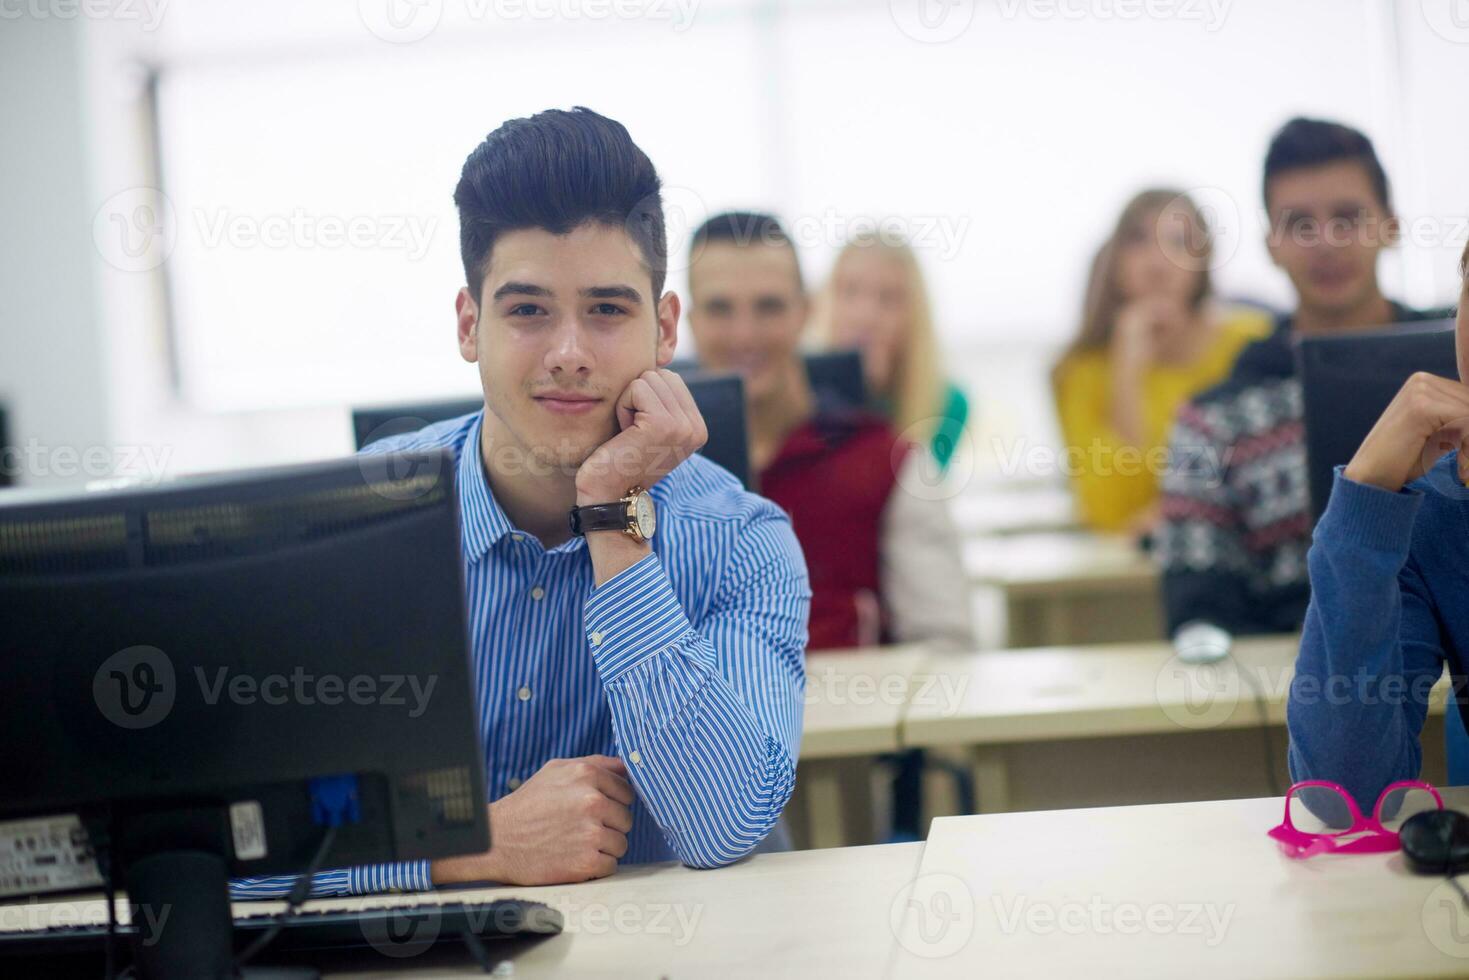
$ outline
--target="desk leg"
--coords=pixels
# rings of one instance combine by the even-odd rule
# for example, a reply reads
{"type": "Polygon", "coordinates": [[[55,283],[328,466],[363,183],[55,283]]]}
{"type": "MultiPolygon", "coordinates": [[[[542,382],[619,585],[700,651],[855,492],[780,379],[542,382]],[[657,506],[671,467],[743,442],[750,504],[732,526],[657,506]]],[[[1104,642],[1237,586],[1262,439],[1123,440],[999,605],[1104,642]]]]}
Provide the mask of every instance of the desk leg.
{"type": "Polygon", "coordinates": [[[1008,812],[1010,805],[1010,796],[1007,759],[1003,748],[994,746],[973,746],[970,750],[970,763],[974,780],[979,813],[993,813],[1008,812]]]}
{"type": "Polygon", "coordinates": [[[802,773],[799,785],[806,802],[807,827],[805,836],[808,847],[815,849],[845,846],[848,842],[843,803],[841,760],[813,760],[802,765],[807,771],[802,773]]]}

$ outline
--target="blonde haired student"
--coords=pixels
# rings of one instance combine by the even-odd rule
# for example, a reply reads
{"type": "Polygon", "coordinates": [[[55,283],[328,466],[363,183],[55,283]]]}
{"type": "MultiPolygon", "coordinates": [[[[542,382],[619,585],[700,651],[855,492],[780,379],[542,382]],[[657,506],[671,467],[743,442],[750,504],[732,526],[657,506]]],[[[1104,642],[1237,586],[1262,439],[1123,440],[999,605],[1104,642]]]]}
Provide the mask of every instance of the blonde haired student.
{"type": "Polygon", "coordinates": [[[854,234],[840,252],[813,318],[813,334],[820,347],[859,349],[870,402],[903,437],[928,449],[941,468],[946,469],[956,450],[970,410],[964,393],[943,376],[929,297],[915,252],[907,243],[887,233],[866,232],[854,234]]]}
{"type": "Polygon", "coordinates": [[[1096,530],[1147,532],[1156,520],[1159,480],[1167,460],[1168,435],[1177,409],[1194,395],[1226,378],[1243,347],[1270,334],[1270,315],[1254,308],[1225,308],[1214,302],[1208,268],[1212,253],[1211,234],[1198,207],[1183,193],[1167,189],[1148,189],[1134,196],[1125,206],[1114,229],[1093,260],[1079,332],[1053,370],[1052,383],[1075,496],[1083,521],[1096,530]]]}

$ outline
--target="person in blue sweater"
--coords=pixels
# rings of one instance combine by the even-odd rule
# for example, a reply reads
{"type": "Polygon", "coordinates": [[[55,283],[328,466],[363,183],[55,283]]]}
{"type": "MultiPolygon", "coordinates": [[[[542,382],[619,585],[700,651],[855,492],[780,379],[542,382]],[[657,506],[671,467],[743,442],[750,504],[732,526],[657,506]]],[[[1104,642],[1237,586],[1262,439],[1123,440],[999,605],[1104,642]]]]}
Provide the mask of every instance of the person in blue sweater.
{"type": "MultiPolygon", "coordinates": [[[[1469,385],[1426,374],[1416,374],[1402,387],[1348,465],[1337,470],[1328,506],[1316,530],[1308,558],[1312,594],[1288,704],[1289,764],[1294,780],[1325,779],[1344,785],[1367,814],[1387,783],[1419,776],[1422,758],[1420,737],[1428,707],[1428,692],[1448,665],[1457,699],[1469,698],[1464,686],[1469,666],[1469,385]]],[[[1469,380],[1469,251],[1467,247],[1459,268],[1466,281],[1458,312],[1456,340],[1459,378],[1469,380]]],[[[1459,700],[1458,710],[1469,721],[1469,702],[1459,700]]]]}

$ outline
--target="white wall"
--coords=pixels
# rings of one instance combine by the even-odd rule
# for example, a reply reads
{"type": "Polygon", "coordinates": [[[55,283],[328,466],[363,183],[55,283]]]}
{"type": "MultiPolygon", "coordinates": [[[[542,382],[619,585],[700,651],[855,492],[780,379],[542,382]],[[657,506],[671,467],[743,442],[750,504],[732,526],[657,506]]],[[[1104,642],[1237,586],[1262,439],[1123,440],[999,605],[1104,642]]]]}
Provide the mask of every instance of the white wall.
{"type": "MultiPolygon", "coordinates": [[[[175,375],[176,352],[168,329],[165,274],[178,274],[171,265],[145,253],[136,263],[117,251],[117,239],[110,236],[87,243],[100,298],[96,312],[106,343],[105,369],[110,396],[107,406],[113,440],[136,451],[138,466],[130,475],[154,477],[158,462],[170,474],[293,462],[344,454],[352,450],[349,420],[340,407],[306,409],[270,407],[268,400],[254,411],[210,411],[188,400],[175,375]]],[[[163,37],[132,22],[103,19],[85,24],[89,208],[112,220],[131,217],[139,203],[157,205],[153,193],[157,181],[145,75],[138,66],[159,59],[163,37]]],[[[230,297],[218,296],[223,311],[230,297]]]]}
{"type": "MultiPolygon", "coordinates": [[[[708,207],[773,205],[789,219],[892,212],[968,219],[969,233],[956,256],[924,255],[956,373],[975,387],[981,417],[1003,434],[1052,439],[1042,367],[1073,319],[1085,261],[1126,192],[1145,181],[1227,185],[1242,207],[1252,207],[1268,125],[1297,110],[1341,115],[1377,136],[1405,212],[1443,221],[1469,215],[1468,140],[1457,107],[1469,75],[1469,40],[1428,22],[1417,0],[1292,0],[1234,0],[1217,39],[1200,48],[1200,25],[1038,22],[1012,1],[975,0],[976,22],[954,42],[928,45],[897,37],[887,0],[771,5],[705,0],[693,26],[455,22],[466,4],[445,0],[443,28],[420,44],[387,45],[364,30],[357,5],[170,0],[155,31],[125,19],[27,18],[0,21],[0,120],[7,137],[0,164],[0,396],[10,400],[16,439],[45,449],[25,483],[76,482],[95,473],[56,474],[59,464],[94,447],[120,447],[108,460],[141,475],[317,458],[347,452],[351,371],[336,371],[334,392],[311,402],[299,382],[322,364],[373,364],[373,340],[392,339],[394,326],[369,319],[383,304],[332,286],[317,309],[345,309],[327,343],[280,328],[301,312],[268,285],[271,268],[296,268],[278,256],[183,249],[167,264],[138,269],[107,244],[157,180],[140,62],[171,64],[193,80],[174,101],[208,113],[210,93],[256,94],[265,101],[168,134],[192,146],[170,175],[187,196],[211,181],[211,152],[250,163],[224,176],[226,189],[306,174],[283,200],[350,212],[327,176],[346,146],[349,165],[382,185],[408,185],[423,174],[406,146],[431,150],[432,174],[392,207],[440,208],[435,258],[412,275],[356,270],[356,279],[411,312],[416,340],[379,359],[402,389],[367,385],[387,398],[453,384],[456,394],[475,385],[451,346],[456,231],[447,199],[467,144],[506,115],[549,103],[589,102],[625,116],[672,184],[694,186],[708,207]],[[617,70],[604,60],[612,37],[636,47],[636,85],[535,79],[546,33],[597,71],[617,70]],[[230,397],[212,397],[175,364],[206,327],[225,324],[204,349],[232,358],[264,349],[230,397]],[[1141,79],[1149,65],[1159,71],[1157,109],[1131,116],[1097,94],[1141,79]],[[697,76],[712,61],[759,79],[752,92],[716,93],[697,76]],[[454,88],[467,56],[528,80],[501,92],[491,71],[469,88],[454,88]],[[165,273],[185,285],[183,349],[168,329],[165,273]],[[689,122],[717,96],[728,126],[691,140],[689,122]],[[455,127],[407,138],[425,104],[451,112],[455,127]],[[426,63],[405,88],[370,92],[373,74],[426,63]],[[402,352],[443,358],[441,376],[402,371],[402,352]],[[1024,50],[1024,72],[1005,70],[1007,49],[1024,50]],[[1189,97],[1201,70],[1213,95],[1189,97]],[[1170,140],[1188,144],[1188,154],[1169,156],[1170,140]],[[868,153],[852,150],[853,140],[882,145],[868,153]],[[342,66],[313,75],[301,65],[342,66]]],[[[1457,244],[1407,249],[1384,269],[1390,289],[1413,302],[1452,298],[1457,244]]],[[[1242,234],[1237,254],[1218,274],[1223,287],[1282,300],[1287,294],[1254,235],[1242,234]]],[[[838,241],[809,249],[811,278],[819,279],[838,241]]]]}
{"type": "Polygon", "coordinates": [[[0,132],[5,134],[0,160],[0,381],[0,399],[9,405],[11,436],[23,455],[6,455],[0,464],[21,469],[16,478],[26,484],[61,484],[81,481],[82,457],[88,450],[111,445],[107,422],[106,369],[100,337],[90,229],[92,211],[85,192],[87,163],[80,26],[76,21],[22,19],[0,25],[0,132]]]}

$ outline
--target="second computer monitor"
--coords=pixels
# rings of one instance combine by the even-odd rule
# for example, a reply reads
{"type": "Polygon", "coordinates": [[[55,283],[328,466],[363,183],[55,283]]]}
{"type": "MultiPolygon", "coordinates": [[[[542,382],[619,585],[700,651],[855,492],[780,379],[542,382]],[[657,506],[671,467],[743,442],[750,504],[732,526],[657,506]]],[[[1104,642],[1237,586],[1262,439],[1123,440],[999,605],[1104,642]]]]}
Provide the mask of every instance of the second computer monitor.
{"type": "Polygon", "coordinates": [[[1453,321],[1443,320],[1401,325],[1387,330],[1341,336],[1312,336],[1299,339],[1296,350],[1298,374],[1302,381],[1309,489],[1314,523],[1324,513],[1333,482],[1334,467],[1348,463],[1385,409],[1410,376],[1422,371],[1453,379],[1458,378],[1453,321]]]}

